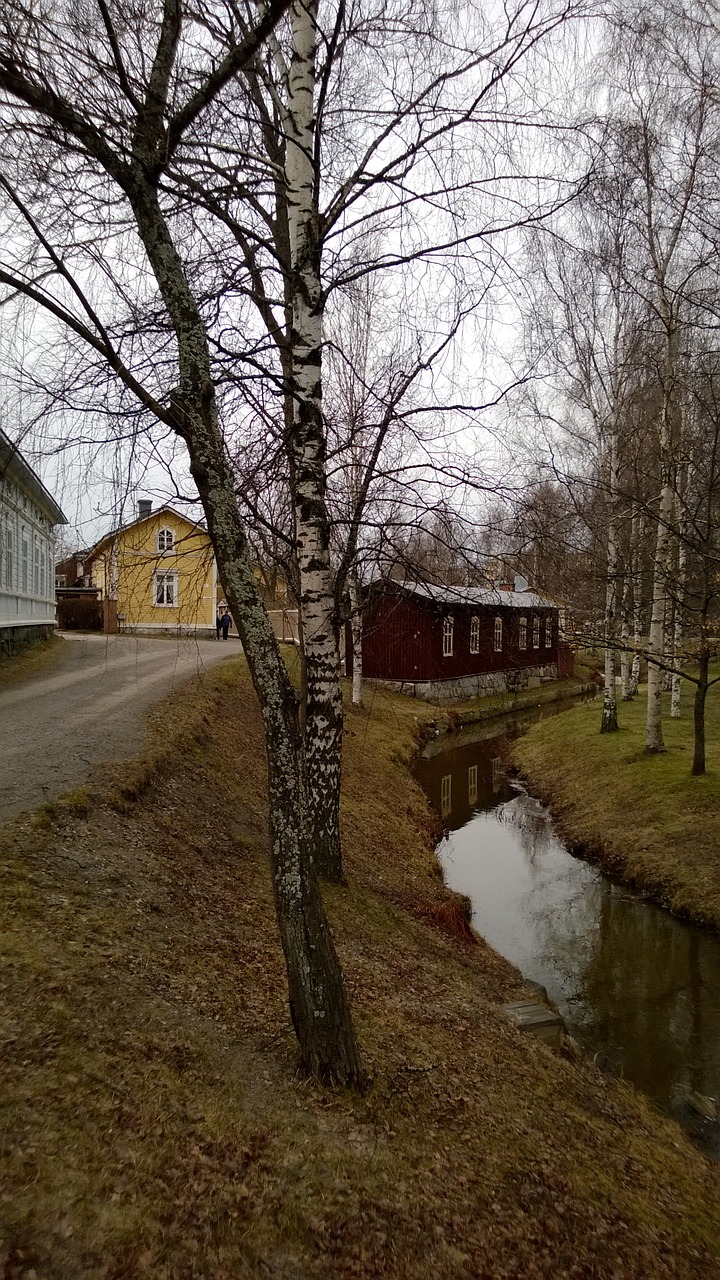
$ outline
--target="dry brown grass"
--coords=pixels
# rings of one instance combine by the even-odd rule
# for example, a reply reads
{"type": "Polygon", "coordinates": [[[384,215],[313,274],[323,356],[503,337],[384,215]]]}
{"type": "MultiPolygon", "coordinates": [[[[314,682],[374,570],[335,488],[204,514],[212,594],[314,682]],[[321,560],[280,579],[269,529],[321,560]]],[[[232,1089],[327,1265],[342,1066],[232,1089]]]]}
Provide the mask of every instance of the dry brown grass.
{"type": "Polygon", "coordinates": [[[0,690],[22,681],[41,675],[46,675],[57,665],[64,654],[64,649],[68,642],[55,634],[48,638],[37,642],[31,648],[9,657],[0,657],[0,690]]]}
{"type": "Polygon", "coordinates": [[[2,884],[2,1161],[0,1275],[45,1280],[90,1278],[343,1280],[384,1276],[407,1280],[533,1277],[718,1277],[718,1175],[674,1128],[620,1082],[605,1079],[586,1062],[564,1059],[506,1026],[497,1005],[520,994],[519,976],[484,944],[451,939],[437,924],[455,917],[457,904],[443,888],[429,842],[434,823],[406,768],[417,730],[418,703],[378,694],[370,711],[349,714],[343,816],[349,883],[326,894],[372,1082],[366,1097],[323,1090],[297,1072],[266,864],[265,778],[260,723],[243,664],[218,672],[201,693],[176,695],[164,706],[145,767],[114,776],[113,804],[90,792],[89,804],[19,821],[5,833],[2,884]]]}

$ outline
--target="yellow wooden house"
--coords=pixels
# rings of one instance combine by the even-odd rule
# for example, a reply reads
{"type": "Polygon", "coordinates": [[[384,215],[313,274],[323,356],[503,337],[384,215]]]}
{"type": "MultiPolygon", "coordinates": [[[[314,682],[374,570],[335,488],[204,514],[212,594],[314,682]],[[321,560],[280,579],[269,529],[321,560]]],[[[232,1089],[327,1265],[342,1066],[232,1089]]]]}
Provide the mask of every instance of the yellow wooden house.
{"type": "Polygon", "coordinates": [[[93,587],[100,588],[102,594],[104,629],[108,632],[215,635],[217,571],[210,539],[205,527],[192,521],[169,505],[163,505],[154,512],[149,499],[138,502],[138,519],[109,533],[95,545],[85,561],[85,570],[93,587]]]}

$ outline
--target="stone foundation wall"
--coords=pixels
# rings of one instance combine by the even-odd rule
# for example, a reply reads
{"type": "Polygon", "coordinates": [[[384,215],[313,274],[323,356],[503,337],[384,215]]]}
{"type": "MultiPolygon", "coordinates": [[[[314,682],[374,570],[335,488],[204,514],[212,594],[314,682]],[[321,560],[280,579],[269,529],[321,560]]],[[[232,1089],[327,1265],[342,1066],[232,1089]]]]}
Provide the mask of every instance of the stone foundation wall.
{"type": "Polygon", "coordinates": [[[370,684],[384,687],[434,703],[461,701],[469,698],[486,696],[495,693],[521,690],[539,686],[543,683],[558,679],[558,669],[556,663],[517,670],[484,673],[443,681],[420,681],[412,682],[381,680],[368,680],[370,684]]]}
{"type": "Polygon", "coordinates": [[[56,631],[56,624],[46,622],[42,623],[0,627],[0,658],[13,656],[30,648],[39,641],[46,640],[56,631]]]}

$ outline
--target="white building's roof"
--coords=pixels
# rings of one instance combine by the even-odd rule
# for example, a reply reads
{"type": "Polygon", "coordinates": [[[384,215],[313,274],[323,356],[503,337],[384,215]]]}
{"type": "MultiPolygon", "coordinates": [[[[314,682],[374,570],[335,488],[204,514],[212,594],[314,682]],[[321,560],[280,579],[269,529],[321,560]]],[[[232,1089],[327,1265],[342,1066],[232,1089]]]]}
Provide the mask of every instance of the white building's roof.
{"type": "Polygon", "coordinates": [[[67,519],[59,506],[30,465],[25,460],[18,447],[0,427],[0,480],[7,475],[13,479],[26,493],[30,495],[45,512],[53,525],[68,524],[67,519]]]}

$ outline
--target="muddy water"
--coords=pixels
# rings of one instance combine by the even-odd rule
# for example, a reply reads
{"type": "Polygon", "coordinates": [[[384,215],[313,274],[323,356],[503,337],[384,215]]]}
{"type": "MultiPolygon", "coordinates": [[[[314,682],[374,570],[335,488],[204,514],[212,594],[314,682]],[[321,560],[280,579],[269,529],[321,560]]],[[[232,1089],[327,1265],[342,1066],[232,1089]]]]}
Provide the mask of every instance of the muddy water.
{"type": "Polygon", "coordinates": [[[678,921],[572,855],[554,833],[548,811],[505,774],[508,740],[524,727],[507,719],[493,738],[459,735],[433,743],[417,766],[417,776],[447,828],[437,851],[449,885],[472,900],[472,926],[529,978],[542,984],[560,1011],[573,1037],[606,1069],[627,1078],[685,1126],[706,1153],[720,1159],[720,1125],[701,1117],[689,1100],[696,1094],[720,1099],[720,937],[678,921]]]}

